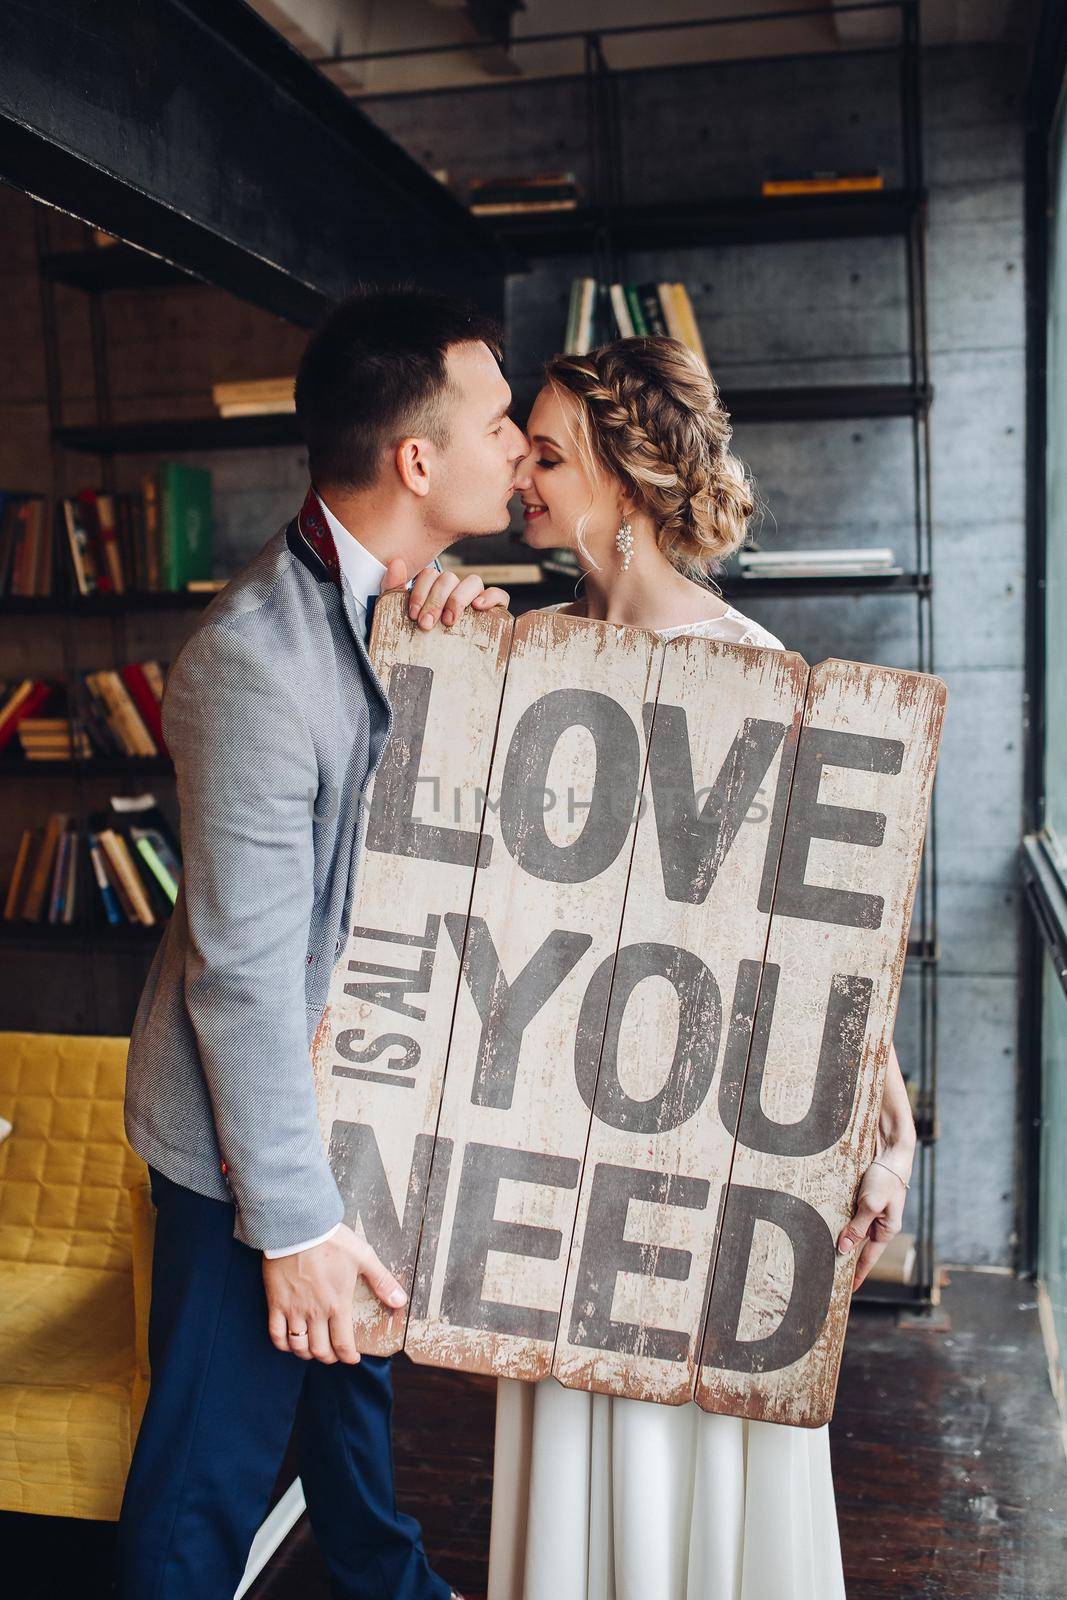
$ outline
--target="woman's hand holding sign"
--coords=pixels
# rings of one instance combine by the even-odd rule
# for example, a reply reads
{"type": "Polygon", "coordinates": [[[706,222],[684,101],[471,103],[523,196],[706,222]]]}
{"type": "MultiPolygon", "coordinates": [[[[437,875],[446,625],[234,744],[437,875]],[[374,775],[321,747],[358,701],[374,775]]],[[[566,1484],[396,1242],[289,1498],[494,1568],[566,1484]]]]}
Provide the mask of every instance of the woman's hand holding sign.
{"type": "Polygon", "coordinates": [[[891,1045],[879,1121],[879,1153],[861,1179],[852,1218],[838,1237],[838,1253],[845,1254],[862,1244],[857,1256],[853,1290],[860,1286],[893,1237],[900,1231],[916,1141],[914,1122],[895,1048],[891,1045]]]}

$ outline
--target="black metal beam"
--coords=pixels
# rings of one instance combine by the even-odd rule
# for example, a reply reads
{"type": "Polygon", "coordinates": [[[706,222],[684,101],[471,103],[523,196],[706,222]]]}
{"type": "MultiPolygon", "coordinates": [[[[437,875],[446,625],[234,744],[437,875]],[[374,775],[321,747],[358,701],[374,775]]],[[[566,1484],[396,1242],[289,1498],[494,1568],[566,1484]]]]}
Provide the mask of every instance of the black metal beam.
{"type": "Polygon", "coordinates": [[[1027,546],[1026,670],[1028,716],[1024,786],[1025,829],[1030,833],[1042,829],[1044,822],[1046,536],[1047,532],[1046,484],[1048,423],[1047,410],[1047,359],[1049,275],[1049,214],[1055,198],[1051,193],[1051,144],[1057,105],[1067,70],[1067,12],[1058,0],[1047,0],[1035,43],[1031,78],[1026,101],[1025,190],[1026,251],[1027,447],[1026,502],[1027,546]]]}
{"type": "Polygon", "coordinates": [[[241,0],[4,0],[0,14],[0,177],[30,194],[107,230],[280,315],[307,325],[359,281],[414,281],[469,294],[489,308],[499,310],[504,255],[491,233],[241,0]]]}

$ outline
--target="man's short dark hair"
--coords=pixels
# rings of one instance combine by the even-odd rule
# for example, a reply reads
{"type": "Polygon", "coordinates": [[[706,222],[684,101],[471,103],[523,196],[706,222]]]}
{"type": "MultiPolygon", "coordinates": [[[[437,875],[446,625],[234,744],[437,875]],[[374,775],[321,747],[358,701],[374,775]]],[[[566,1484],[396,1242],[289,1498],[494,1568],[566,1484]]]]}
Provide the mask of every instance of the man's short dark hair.
{"type": "Polygon", "coordinates": [[[433,291],[403,287],[359,290],[335,307],[311,336],[297,373],[295,394],[298,423],[308,450],[310,476],[315,483],[336,483],[351,488],[365,488],[375,482],[384,452],[408,435],[427,438],[440,448],[448,447],[447,404],[450,386],[446,364],[446,349],[458,343],[482,341],[502,360],[503,334],[499,323],[474,305],[433,291]]]}

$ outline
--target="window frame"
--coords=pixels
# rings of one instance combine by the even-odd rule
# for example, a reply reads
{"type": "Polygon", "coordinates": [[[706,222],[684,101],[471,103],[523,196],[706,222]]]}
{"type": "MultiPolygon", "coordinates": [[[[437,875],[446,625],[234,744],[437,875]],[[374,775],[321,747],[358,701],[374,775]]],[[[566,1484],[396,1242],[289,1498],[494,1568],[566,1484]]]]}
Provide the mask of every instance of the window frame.
{"type": "Polygon", "coordinates": [[[1019,849],[1025,907],[1021,922],[1019,1039],[1021,1070],[1020,1141],[1021,1182],[1017,1211],[1020,1270],[1034,1276],[1037,1270],[1042,1116],[1042,1043],[1043,990],[1046,951],[1056,976],[1067,993],[1067,871],[1046,829],[1047,669],[1047,511],[1049,259],[1055,152],[1053,140],[1067,93],[1067,17],[1062,6],[1046,0],[1034,44],[1025,127],[1026,338],[1027,354],[1026,393],[1027,433],[1025,667],[1024,835],[1019,849]]]}

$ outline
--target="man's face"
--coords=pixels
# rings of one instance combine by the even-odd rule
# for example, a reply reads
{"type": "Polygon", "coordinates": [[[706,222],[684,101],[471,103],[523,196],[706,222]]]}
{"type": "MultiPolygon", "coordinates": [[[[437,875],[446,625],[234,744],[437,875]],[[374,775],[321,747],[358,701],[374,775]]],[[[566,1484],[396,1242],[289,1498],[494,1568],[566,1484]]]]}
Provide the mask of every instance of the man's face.
{"type": "Polygon", "coordinates": [[[528,449],[524,433],[506,414],[512,402],[511,390],[488,346],[479,341],[450,346],[445,357],[453,394],[445,399],[450,438],[446,450],[434,452],[434,463],[426,509],[438,531],[451,542],[462,537],[498,533],[510,527],[509,503],[514,492],[514,470],[528,449]]]}

